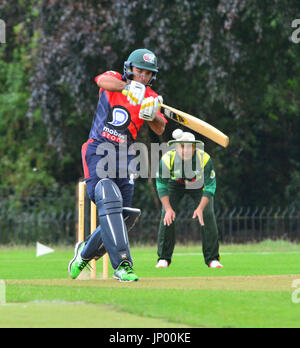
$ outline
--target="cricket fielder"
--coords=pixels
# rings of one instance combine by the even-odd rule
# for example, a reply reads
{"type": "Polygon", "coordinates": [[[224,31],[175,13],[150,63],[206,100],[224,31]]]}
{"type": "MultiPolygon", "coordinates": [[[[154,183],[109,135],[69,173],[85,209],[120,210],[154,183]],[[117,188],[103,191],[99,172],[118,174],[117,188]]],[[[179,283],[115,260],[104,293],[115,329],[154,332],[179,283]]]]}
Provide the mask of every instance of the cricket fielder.
{"type": "Polygon", "coordinates": [[[145,121],[156,134],[160,135],[164,132],[166,120],[159,110],[159,105],[162,101],[162,97],[158,96],[150,87],[158,72],[157,59],[154,53],[146,49],[137,49],[131,53],[125,62],[123,75],[115,71],[108,71],[96,77],[95,81],[100,89],[98,105],[87,142],[82,147],[82,159],[87,189],[89,197],[97,206],[100,224],[87,241],[76,244],[74,257],[69,264],[69,273],[71,278],[76,279],[81,272],[92,258],[100,259],[107,251],[114,271],[113,277],[121,281],[138,281],[138,276],[134,273],[128,238],[128,232],[132,227],[136,219],[140,214],[140,210],[131,208],[134,191],[134,182],[130,177],[129,163],[134,159],[134,155],[129,153],[126,162],[120,152],[119,144],[128,148],[135,140],[141,127],[145,121]],[[105,151],[109,149],[108,145],[115,150],[114,173],[111,175],[102,164],[107,155],[105,151]],[[127,97],[122,94],[123,88],[128,90],[127,97]]]}
{"type": "Polygon", "coordinates": [[[193,218],[198,218],[202,234],[202,244],[205,263],[211,268],[223,268],[219,261],[219,252],[218,231],[214,211],[214,196],[216,188],[216,179],[212,161],[209,155],[203,151],[203,147],[201,148],[196,146],[197,143],[203,146],[202,142],[195,140],[194,134],[177,129],[173,133],[174,140],[170,141],[168,145],[175,144],[176,148],[164,154],[160,162],[156,180],[156,184],[159,197],[162,203],[162,212],[158,235],[158,259],[157,268],[165,268],[170,265],[175,245],[175,223],[177,208],[182,198],[186,193],[193,200],[195,209],[193,214],[193,218]],[[186,168],[199,168],[200,170],[192,172],[192,174],[186,175],[186,168]]]}

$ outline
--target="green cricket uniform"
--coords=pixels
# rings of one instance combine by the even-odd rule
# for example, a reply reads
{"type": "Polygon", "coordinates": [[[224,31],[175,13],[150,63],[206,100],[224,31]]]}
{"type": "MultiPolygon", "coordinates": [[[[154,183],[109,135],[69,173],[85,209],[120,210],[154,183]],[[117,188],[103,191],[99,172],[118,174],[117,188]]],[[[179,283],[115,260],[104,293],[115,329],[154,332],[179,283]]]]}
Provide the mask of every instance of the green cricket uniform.
{"type": "MultiPolygon", "coordinates": [[[[191,162],[192,168],[201,168],[202,170],[194,171],[195,177],[186,177],[184,172],[186,168],[183,161],[175,150],[168,151],[161,159],[156,179],[156,185],[159,197],[169,196],[170,203],[173,209],[177,214],[178,205],[185,194],[189,195],[192,199],[194,204],[194,210],[197,208],[203,195],[210,199],[203,213],[204,226],[199,225],[199,230],[202,234],[202,246],[205,262],[208,266],[212,260],[219,260],[219,251],[218,232],[214,210],[214,196],[216,188],[216,179],[212,161],[209,155],[200,149],[196,149],[191,162]],[[200,180],[198,188],[194,189],[187,189],[185,185],[192,182],[195,184],[200,180]],[[164,174],[169,173],[169,176],[164,174]]],[[[165,210],[162,206],[161,218],[158,235],[158,260],[163,259],[167,260],[170,264],[175,245],[175,224],[176,220],[169,226],[164,225],[165,210]]]]}

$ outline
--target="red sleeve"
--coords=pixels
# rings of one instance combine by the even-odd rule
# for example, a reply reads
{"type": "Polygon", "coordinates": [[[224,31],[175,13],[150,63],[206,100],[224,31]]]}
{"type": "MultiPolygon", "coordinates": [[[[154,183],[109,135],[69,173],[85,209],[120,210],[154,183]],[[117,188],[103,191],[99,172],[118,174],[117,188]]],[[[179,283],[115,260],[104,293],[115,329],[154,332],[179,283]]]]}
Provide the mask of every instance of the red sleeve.
{"type": "Polygon", "coordinates": [[[100,77],[103,76],[111,76],[116,78],[120,80],[122,80],[122,76],[119,72],[113,71],[109,71],[105,72],[95,77],[95,79],[94,79],[96,83],[97,84],[100,77]]]}

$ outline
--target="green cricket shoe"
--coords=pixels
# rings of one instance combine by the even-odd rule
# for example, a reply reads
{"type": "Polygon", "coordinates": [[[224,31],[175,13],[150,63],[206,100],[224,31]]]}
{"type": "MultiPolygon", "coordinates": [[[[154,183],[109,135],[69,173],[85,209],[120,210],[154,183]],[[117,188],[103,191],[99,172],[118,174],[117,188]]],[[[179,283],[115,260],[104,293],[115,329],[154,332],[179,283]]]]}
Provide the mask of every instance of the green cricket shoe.
{"type": "Polygon", "coordinates": [[[70,262],[68,268],[69,274],[72,279],[76,279],[82,271],[87,265],[89,261],[90,260],[83,260],[81,257],[81,253],[84,248],[86,243],[84,242],[80,242],[76,244],[74,252],[74,257],[70,262]]]}
{"type": "Polygon", "coordinates": [[[133,269],[128,261],[124,261],[118,268],[118,269],[114,271],[113,276],[113,278],[118,280],[122,282],[130,282],[137,281],[139,280],[138,276],[134,273],[133,269]]]}

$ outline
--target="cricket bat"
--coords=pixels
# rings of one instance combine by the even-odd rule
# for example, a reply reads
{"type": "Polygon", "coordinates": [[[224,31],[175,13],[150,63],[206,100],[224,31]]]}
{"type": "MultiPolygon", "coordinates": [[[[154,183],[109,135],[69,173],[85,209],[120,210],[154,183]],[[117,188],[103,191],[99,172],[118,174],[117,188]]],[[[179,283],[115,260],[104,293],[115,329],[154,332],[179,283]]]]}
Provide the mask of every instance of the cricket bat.
{"type": "MultiPolygon", "coordinates": [[[[226,135],[216,128],[208,123],[193,116],[189,114],[164,104],[160,104],[160,109],[161,113],[168,118],[206,137],[225,148],[229,145],[229,139],[227,135],[226,135]]],[[[123,89],[122,94],[127,96],[128,91],[123,89]]]]}

